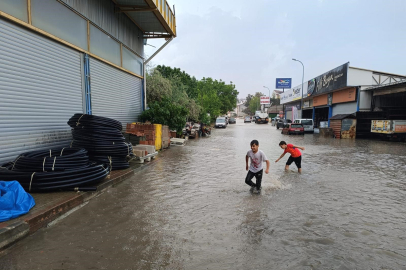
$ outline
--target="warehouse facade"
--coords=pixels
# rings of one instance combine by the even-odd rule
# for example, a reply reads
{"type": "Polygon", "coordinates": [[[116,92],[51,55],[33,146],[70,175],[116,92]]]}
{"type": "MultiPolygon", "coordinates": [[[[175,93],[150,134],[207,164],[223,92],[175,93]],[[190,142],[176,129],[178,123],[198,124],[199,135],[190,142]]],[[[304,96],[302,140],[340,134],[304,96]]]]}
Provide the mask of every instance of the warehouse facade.
{"type": "Polygon", "coordinates": [[[21,153],[39,149],[69,146],[71,139],[71,133],[66,121],[75,113],[84,113],[113,118],[123,123],[136,122],[145,107],[145,67],[144,47],[147,38],[163,38],[171,40],[176,34],[176,23],[174,14],[165,0],[85,0],[81,1],[67,0],[2,0],[0,4],[0,104],[1,115],[0,122],[0,164],[14,159],[21,153]]]}

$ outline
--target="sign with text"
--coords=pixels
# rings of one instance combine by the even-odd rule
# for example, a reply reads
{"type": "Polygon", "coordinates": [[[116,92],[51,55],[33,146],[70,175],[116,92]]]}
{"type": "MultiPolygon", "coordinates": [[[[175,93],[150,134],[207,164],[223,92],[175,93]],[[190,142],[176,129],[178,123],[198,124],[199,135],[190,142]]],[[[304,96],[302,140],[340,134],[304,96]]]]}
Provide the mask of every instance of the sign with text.
{"type": "Polygon", "coordinates": [[[308,81],[307,96],[316,95],[330,92],[337,89],[343,88],[347,86],[347,78],[349,63],[346,63],[315,78],[308,81]]]}
{"type": "Polygon", "coordinates": [[[276,78],[276,89],[289,89],[291,88],[291,84],[292,80],[291,78],[276,78]]]}
{"type": "Polygon", "coordinates": [[[262,105],[266,104],[270,104],[270,98],[266,96],[261,96],[260,99],[260,104],[262,105]]]}
{"type": "Polygon", "coordinates": [[[313,98],[313,105],[314,107],[326,105],[328,104],[328,95],[326,94],[324,95],[318,96],[313,98]]]}
{"type": "Polygon", "coordinates": [[[355,88],[351,88],[339,91],[333,93],[332,100],[332,102],[333,104],[346,102],[352,102],[356,100],[356,88],[354,87],[355,88]]]}

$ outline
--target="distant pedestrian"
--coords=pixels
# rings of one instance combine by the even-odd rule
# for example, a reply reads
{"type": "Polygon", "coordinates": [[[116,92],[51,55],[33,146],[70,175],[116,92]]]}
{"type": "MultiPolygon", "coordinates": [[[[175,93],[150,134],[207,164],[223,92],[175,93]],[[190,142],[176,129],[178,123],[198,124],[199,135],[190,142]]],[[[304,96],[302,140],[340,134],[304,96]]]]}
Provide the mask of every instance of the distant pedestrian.
{"type": "Polygon", "coordinates": [[[292,163],[294,161],[298,169],[298,173],[302,173],[301,166],[302,155],[299,149],[304,150],[306,149],[304,147],[296,146],[292,144],[288,144],[284,141],[280,141],[279,145],[283,150],[284,148],[284,152],[275,162],[275,163],[282,159],[286,153],[290,153],[291,155],[286,163],[285,170],[287,171],[292,163]]]}
{"type": "Polygon", "coordinates": [[[262,163],[266,161],[266,168],[265,173],[268,174],[269,172],[270,163],[263,151],[259,150],[259,143],[256,139],[250,142],[251,149],[246,153],[246,169],[248,172],[245,181],[247,185],[251,186],[251,191],[255,193],[259,193],[261,189],[261,185],[263,173],[263,167],[262,163]],[[255,175],[256,182],[255,184],[251,181],[255,175]],[[248,159],[251,159],[250,167],[248,167],[248,159]]]}

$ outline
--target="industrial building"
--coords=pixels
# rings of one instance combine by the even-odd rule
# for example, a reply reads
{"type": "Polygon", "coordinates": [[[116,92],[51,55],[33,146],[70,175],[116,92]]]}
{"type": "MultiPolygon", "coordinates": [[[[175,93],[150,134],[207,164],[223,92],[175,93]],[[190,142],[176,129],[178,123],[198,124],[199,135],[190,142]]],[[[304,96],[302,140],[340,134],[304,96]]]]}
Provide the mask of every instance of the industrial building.
{"type": "Polygon", "coordinates": [[[330,118],[336,115],[355,114],[357,121],[357,137],[366,137],[370,136],[371,120],[376,119],[406,119],[405,95],[406,75],[400,75],[366,69],[351,67],[348,62],[325,73],[303,83],[303,99],[302,98],[302,84],[287,90],[281,94],[281,104],[284,104],[285,110],[285,116],[287,119],[300,118],[313,118],[316,127],[320,127],[321,123],[327,122],[330,127],[330,118]],[[293,115],[293,111],[297,112],[297,115],[293,115]],[[303,101],[303,107],[301,104],[302,99],[303,101]]]}
{"type": "Polygon", "coordinates": [[[157,53],[176,36],[176,20],[174,11],[165,0],[1,0],[0,5],[0,111],[0,164],[14,159],[21,153],[40,149],[69,146],[71,139],[71,131],[66,121],[75,113],[91,114],[117,119],[124,125],[129,122],[136,122],[146,105],[145,96],[145,65],[148,61],[143,52],[148,38],[162,38],[167,41],[152,57],[157,53]]]}

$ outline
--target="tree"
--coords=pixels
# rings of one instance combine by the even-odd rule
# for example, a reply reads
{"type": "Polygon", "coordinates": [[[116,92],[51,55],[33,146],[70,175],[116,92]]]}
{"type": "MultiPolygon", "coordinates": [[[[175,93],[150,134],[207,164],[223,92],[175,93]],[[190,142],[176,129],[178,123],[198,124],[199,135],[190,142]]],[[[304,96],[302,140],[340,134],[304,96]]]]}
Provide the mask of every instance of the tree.
{"type": "Polygon", "coordinates": [[[148,103],[152,102],[159,101],[163,98],[161,97],[167,97],[172,95],[172,86],[171,81],[163,77],[160,72],[156,69],[153,69],[151,72],[146,74],[146,83],[147,91],[146,95],[147,101],[148,103]]]}
{"type": "Polygon", "coordinates": [[[179,79],[181,83],[185,86],[185,90],[189,97],[193,99],[197,99],[198,94],[197,91],[197,81],[195,77],[192,77],[184,71],[182,71],[178,68],[174,68],[168,67],[164,65],[159,65],[155,68],[162,74],[163,77],[170,79],[175,77],[179,79]]]}
{"type": "Polygon", "coordinates": [[[184,107],[173,103],[168,97],[164,97],[159,101],[155,101],[149,104],[149,109],[143,112],[140,117],[141,121],[149,121],[152,123],[157,123],[165,125],[168,125],[170,129],[175,129],[179,135],[182,133],[182,130],[186,123],[186,118],[188,114],[188,110],[184,107]]]}

